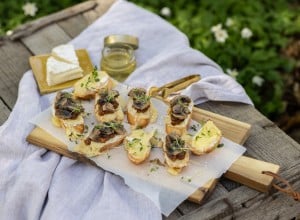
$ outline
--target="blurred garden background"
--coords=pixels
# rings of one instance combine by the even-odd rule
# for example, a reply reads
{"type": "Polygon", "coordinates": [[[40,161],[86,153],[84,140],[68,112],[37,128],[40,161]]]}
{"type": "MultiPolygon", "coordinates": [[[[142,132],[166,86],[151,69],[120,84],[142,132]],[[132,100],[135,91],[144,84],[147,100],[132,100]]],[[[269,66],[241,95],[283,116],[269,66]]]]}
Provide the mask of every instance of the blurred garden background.
{"type": "MultiPolygon", "coordinates": [[[[253,101],[257,109],[277,124],[294,138],[300,142],[300,41],[300,2],[296,0],[256,0],[250,1],[228,0],[192,0],[188,1],[182,0],[130,0],[133,2],[155,13],[174,25],[188,36],[191,46],[207,55],[222,67],[225,73],[231,76],[241,84],[253,101]]],[[[1,16],[0,27],[0,35],[4,37],[12,34],[14,29],[18,26],[42,16],[47,15],[83,1],[84,0],[33,0],[29,1],[13,0],[0,2],[0,12],[1,16]]]]}

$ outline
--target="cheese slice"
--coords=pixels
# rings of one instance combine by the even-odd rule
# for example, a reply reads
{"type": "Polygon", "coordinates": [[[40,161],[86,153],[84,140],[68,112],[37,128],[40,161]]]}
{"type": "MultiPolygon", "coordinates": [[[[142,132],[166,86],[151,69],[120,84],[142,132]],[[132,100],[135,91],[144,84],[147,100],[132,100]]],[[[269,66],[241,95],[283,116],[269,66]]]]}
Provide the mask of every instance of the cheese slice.
{"type": "Polygon", "coordinates": [[[46,67],[47,76],[46,77],[47,84],[50,86],[56,85],[67,81],[82,77],[83,75],[83,71],[80,66],[76,64],[68,63],[61,61],[58,60],[53,57],[49,57],[47,60],[46,67]]]}
{"type": "Polygon", "coordinates": [[[57,59],[67,63],[71,63],[75,64],[79,66],[79,61],[77,56],[73,45],[66,44],[64,45],[60,45],[52,49],[52,53],[51,55],[57,59]]]}

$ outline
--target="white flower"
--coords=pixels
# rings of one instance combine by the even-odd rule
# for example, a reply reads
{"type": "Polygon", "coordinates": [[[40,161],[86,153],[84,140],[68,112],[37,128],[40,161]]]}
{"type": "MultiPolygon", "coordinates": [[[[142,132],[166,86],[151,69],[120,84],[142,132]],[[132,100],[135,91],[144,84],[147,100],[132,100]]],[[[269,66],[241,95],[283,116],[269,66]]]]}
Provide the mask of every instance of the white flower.
{"type": "Polygon", "coordinates": [[[224,43],[228,37],[228,34],[226,30],[222,29],[217,31],[214,33],[214,34],[216,41],[220,43],[224,43]]]}
{"type": "Polygon", "coordinates": [[[252,37],[253,35],[252,31],[248,28],[246,27],[242,29],[241,34],[242,38],[247,39],[252,37]]]}
{"type": "Polygon", "coordinates": [[[258,76],[254,76],[252,79],[252,83],[260,87],[261,87],[264,82],[264,79],[262,77],[258,76]]]}
{"type": "Polygon", "coordinates": [[[169,7],[163,7],[160,12],[160,14],[166,17],[170,17],[171,15],[171,11],[169,7]]]}
{"type": "Polygon", "coordinates": [[[218,24],[216,25],[211,27],[211,32],[215,33],[216,32],[222,30],[222,24],[218,24]]]}
{"type": "Polygon", "coordinates": [[[235,79],[237,78],[235,77],[237,77],[239,73],[236,69],[234,69],[230,70],[232,69],[226,69],[226,71],[228,74],[230,76],[235,79]]]}
{"type": "Polygon", "coordinates": [[[9,36],[13,34],[13,31],[12,30],[8,30],[6,33],[7,36],[9,36]]]}
{"type": "Polygon", "coordinates": [[[234,24],[234,20],[230,18],[227,18],[225,24],[228,28],[229,27],[233,25],[234,24]]]}
{"type": "Polygon", "coordinates": [[[37,11],[38,11],[38,8],[37,8],[35,3],[27,2],[28,3],[24,4],[22,8],[24,12],[24,15],[35,16],[37,11]]]}

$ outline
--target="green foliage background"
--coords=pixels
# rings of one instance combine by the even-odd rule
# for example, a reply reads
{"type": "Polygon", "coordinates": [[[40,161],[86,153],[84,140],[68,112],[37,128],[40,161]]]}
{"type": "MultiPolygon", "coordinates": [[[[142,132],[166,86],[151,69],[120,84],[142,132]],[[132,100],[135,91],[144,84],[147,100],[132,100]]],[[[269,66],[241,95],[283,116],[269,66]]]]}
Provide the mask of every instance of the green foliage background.
{"type": "MultiPolygon", "coordinates": [[[[190,40],[191,46],[201,51],[220,65],[224,70],[229,69],[236,69],[239,73],[236,80],[241,83],[257,108],[268,117],[273,118],[285,110],[285,102],[283,99],[283,94],[285,82],[285,77],[289,75],[295,67],[296,61],[282,55],[282,51],[292,39],[300,36],[300,9],[298,1],[275,0],[255,0],[251,1],[229,0],[192,0],[188,1],[184,0],[130,0],[133,2],[159,15],[162,8],[167,6],[171,11],[171,15],[167,17],[161,16],[170,22],[187,35],[190,40]],[[211,27],[220,23],[227,31],[229,36],[224,44],[216,41],[214,36],[211,31],[211,27]],[[243,39],[241,36],[241,31],[245,26],[252,30],[253,36],[249,39],[243,39]],[[260,76],[265,80],[261,87],[251,82],[254,76],[260,76]],[[234,25],[227,28],[225,24],[227,18],[234,19],[234,25]]],[[[8,29],[12,29],[18,25],[27,21],[62,9],[76,3],[81,2],[81,0],[33,0],[39,9],[37,14],[34,18],[23,15],[22,6],[26,1],[4,1],[0,2],[0,13],[2,16],[0,33],[5,34],[8,29]]]]}

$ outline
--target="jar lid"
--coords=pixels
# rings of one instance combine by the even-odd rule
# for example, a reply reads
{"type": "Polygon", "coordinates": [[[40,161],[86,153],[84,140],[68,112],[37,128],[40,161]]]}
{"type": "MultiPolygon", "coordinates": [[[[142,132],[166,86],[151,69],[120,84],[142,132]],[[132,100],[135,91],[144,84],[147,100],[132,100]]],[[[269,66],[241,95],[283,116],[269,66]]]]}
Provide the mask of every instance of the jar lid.
{"type": "Polygon", "coordinates": [[[104,38],[104,45],[111,45],[122,44],[126,44],[130,46],[134,49],[137,49],[138,47],[139,41],[138,43],[138,38],[134,36],[130,35],[110,35],[104,38]]]}

